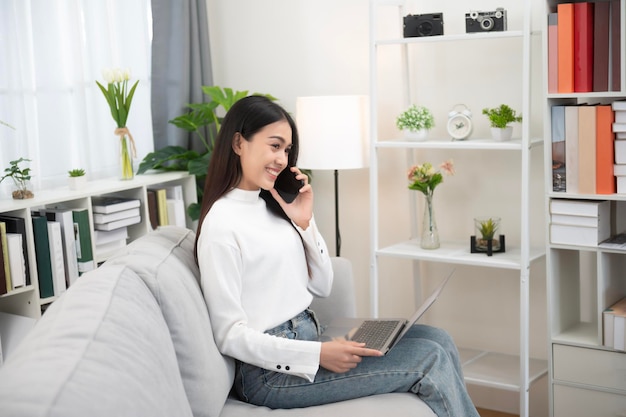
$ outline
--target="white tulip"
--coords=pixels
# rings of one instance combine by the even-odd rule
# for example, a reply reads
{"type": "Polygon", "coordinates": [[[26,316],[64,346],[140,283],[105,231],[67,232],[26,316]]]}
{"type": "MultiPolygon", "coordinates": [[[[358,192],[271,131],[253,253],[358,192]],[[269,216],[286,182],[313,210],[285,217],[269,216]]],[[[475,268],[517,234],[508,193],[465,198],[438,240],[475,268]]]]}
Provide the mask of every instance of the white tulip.
{"type": "Polygon", "coordinates": [[[121,69],[120,68],[116,68],[113,70],[114,74],[114,81],[117,82],[122,82],[123,80],[123,74],[121,69]]]}
{"type": "Polygon", "coordinates": [[[130,80],[131,76],[131,73],[130,68],[125,68],[123,71],[123,79],[126,80],[130,80]]]}
{"type": "Polygon", "coordinates": [[[104,68],[102,71],[102,73],[103,77],[107,84],[113,83],[114,81],[114,73],[112,69],[110,68],[104,68]]]}

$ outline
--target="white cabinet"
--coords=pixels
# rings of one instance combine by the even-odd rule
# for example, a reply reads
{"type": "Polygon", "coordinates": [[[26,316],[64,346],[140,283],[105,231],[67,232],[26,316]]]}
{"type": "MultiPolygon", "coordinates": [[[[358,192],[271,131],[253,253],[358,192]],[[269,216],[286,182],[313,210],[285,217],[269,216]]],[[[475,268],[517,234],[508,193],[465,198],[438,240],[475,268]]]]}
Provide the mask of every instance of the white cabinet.
{"type": "MultiPolygon", "coordinates": [[[[35,191],[35,197],[27,200],[12,200],[9,196],[0,200],[0,214],[21,218],[25,220],[27,246],[31,281],[29,285],[14,290],[0,296],[0,311],[11,314],[30,317],[35,319],[40,317],[42,308],[53,302],[57,297],[40,298],[37,273],[31,212],[40,209],[56,207],[88,209],[90,228],[93,236],[94,227],[91,197],[111,195],[140,200],[141,222],[128,227],[128,242],[135,240],[152,230],[149,218],[147,199],[147,189],[178,185],[182,185],[185,207],[197,201],[196,182],[194,176],[180,172],[137,175],[133,180],[125,181],[117,179],[107,179],[90,181],[84,189],[76,191],[71,190],[67,187],[35,191]]],[[[98,259],[92,238],[92,251],[96,256],[96,263],[102,262],[106,259],[98,259]]],[[[187,216],[187,227],[194,228],[194,222],[187,216]]]]}
{"type": "MultiPolygon", "coordinates": [[[[549,382],[551,415],[556,417],[567,416],[609,416],[626,415],[626,353],[603,345],[603,311],[626,295],[626,251],[605,248],[593,245],[580,246],[571,244],[552,243],[547,231],[548,245],[546,258],[547,268],[549,355],[550,369],[549,382]]],[[[544,133],[546,144],[551,142],[553,125],[552,112],[554,106],[584,107],[589,108],[593,105],[608,105],[615,101],[626,99],[626,49],[623,41],[626,37],[626,0],[616,0],[621,10],[619,30],[622,42],[620,48],[619,73],[613,72],[612,76],[621,79],[621,89],[614,91],[575,92],[569,93],[547,92],[550,60],[547,30],[544,30],[544,110],[544,133]]],[[[554,191],[552,175],[554,153],[547,151],[545,155],[545,190],[546,230],[549,231],[551,222],[550,209],[552,200],[566,201],[577,200],[592,202],[609,201],[611,212],[610,221],[611,235],[626,231],[626,194],[596,194],[572,192],[566,185],[564,191],[554,191]]],[[[558,11],[558,5],[566,2],[551,0],[544,2],[544,16],[558,11]]],[[[604,45],[605,51],[610,51],[610,45],[604,45]]],[[[608,19],[604,25],[610,26],[608,19]]]]}
{"type": "MultiPolygon", "coordinates": [[[[370,0],[370,37],[371,163],[370,167],[371,259],[370,293],[372,313],[379,316],[381,287],[391,278],[381,276],[380,264],[409,259],[419,287],[420,272],[425,264],[449,265],[511,271],[519,273],[519,314],[510,325],[519,328],[519,346],[517,354],[459,347],[464,366],[465,382],[485,387],[520,392],[520,415],[528,416],[529,386],[547,372],[547,361],[529,357],[529,291],[531,266],[545,257],[543,244],[531,248],[530,223],[530,187],[532,174],[541,178],[542,172],[530,172],[531,158],[541,150],[543,139],[530,137],[530,103],[531,1],[515,2],[501,2],[503,7],[515,5],[522,15],[510,20],[508,31],[465,34],[465,28],[455,31],[449,21],[463,22],[465,10],[456,9],[454,17],[444,12],[445,35],[439,36],[404,38],[402,34],[403,17],[410,14],[440,11],[410,8],[404,1],[370,0]],[[381,184],[382,171],[389,165],[386,160],[393,151],[406,154],[406,169],[416,163],[424,162],[423,155],[432,151],[454,153],[455,158],[477,162],[487,154],[494,158],[514,154],[515,165],[504,168],[521,181],[518,189],[506,190],[516,195],[507,211],[509,229],[519,226],[519,238],[506,241],[506,252],[492,255],[470,253],[470,236],[473,229],[459,229],[443,238],[439,250],[421,250],[418,238],[421,225],[422,194],[410,190],[410,219],[404,219],[381,215],[381,206],[389,197],[389,184],[381,184]],[[518,139],[502,142],[492,140],[486,133],[482,138],[476,132],[468,140],[452,141],[443,128],[424,141],[411,141],[401,138],[401,132],[395,130],[396,138],[388,132],[393,130],[395,118],[384,111],[396,97],[380,84],[394,77],[400,80],[391,86],[403,92],[404,103],[393,103],[402,110],[412,104],[429,106],[428,95],[437,94],[437,103],[447,101],[451,109],[462,92],[450,92],[446,85],[426,86],[426,92],[417,91],[415,79],[420,76],[432,77],[435,72],[449,73],[451,77],[465,77],[465,65],[484,68],[481,79],[467,79],[467,83],[479,84],[491,89],[512,90],[501,98],[506,103],[518,102],[524,117],[518,139]],[[515,60],[511,64],[520,76],[513,85],[498,85],[498,73],[489,71],[491,60],[498,59],[489,53],[494,42],[501,46],[504,41],[515,60]],[[388,243],[385,231],[401,222],[414,238],[388,243]],[[446,55],[447,45],[463,48],[478,61],[464,63],[446,55]]],[[[471,171],[456,175],[480,175],[482,167],[478,162],[471,171]]],[[[459,205],[457,217],[473,216],[459,205]]],[[[477,109],[472,109],[474,120],[483,117],[477,109]]],[[[447,113],[436,122],[444,127],[447,113]]],[[[470,198],[481,199],[481,194],[475,193],[470,198]]],[[[406,183],[406,177],[402,176],[396,181],[406,183]]],[[[497,107],[498,103],[483,107],[497,107]]],[[[473,300],[479,304],[485,300],[473,300]]],[[[446,204],[441,200],[436,204],[446,204]]]]}

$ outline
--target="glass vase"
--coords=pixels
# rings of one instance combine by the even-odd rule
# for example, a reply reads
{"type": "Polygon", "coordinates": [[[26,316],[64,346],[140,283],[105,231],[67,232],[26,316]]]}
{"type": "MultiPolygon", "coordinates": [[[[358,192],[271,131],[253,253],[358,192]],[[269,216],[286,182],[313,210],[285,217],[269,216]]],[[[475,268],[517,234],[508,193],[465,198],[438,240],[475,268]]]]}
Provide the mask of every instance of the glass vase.
{"type": "Polygon", "coordinates": [[[425,194],[425,204],[423,218],[421,239],[420,246],[424,249],[436,249],[440,247],[439,233],[438,232],[433,204],[433,194],[425,194]]]}
{"type": "Polygon", "coordinates": [[[120,136],[120,178],[122,180],[132,180],[134,177],[133,158],[132,145],[128,135],[124,134],[120,136]]]}

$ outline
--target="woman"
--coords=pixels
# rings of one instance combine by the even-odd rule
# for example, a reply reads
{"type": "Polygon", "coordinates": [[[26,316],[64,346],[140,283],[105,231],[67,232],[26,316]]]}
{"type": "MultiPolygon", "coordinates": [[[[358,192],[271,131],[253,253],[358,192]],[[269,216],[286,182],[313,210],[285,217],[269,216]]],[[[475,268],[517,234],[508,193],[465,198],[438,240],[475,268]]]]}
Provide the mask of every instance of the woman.
{"type": "Polygon", "coordinates": [[[393,391],[415,392],[440,416],[478,416],[465,388],[456,349],[448,335],[439,329],[417,324],[387,356],[353,341],[319,341],[319,327],[314,313],[307,308],[314,296],[328,296],[332,283],[332,268],[326,245],[317,229],[313,215],[313,191],[305,175],[295,167],[298,154],[298,135],[294,121],[283,108],[263,96],[250,96],[235,103],[224,119],[216,141],[207,175],[196,247],[196,254],[201,273],[201,284],[209,310],[216,343],[222,354],[235,358],[237,365],[234,389],[242,400],[272,408],[289,408],[304,407],[393,391]],[[273,187],[277,177],[286,168],[305,183],[295,200],[288,205],[273,187]]]}

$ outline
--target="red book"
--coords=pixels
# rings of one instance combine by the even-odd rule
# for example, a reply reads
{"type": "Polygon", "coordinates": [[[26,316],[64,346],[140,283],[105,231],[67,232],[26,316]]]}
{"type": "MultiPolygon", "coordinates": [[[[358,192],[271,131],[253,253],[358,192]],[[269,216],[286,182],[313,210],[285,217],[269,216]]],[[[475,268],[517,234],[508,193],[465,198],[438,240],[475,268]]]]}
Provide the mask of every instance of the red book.
{"type": "Polygon", "coordinates": [[[609,79],[609,42],[610,2],[595,2],[594,10],[593,61],[593,91],[609,91],[608,87],[609,79]]]}
{"type": "Polygon", "coordinates": [[[614,114],[611,105],[598,105],[596,108],[596,194],[612,194],[616,192],[616,182],[614,174],[614,134],[612,131],[612,126],[614,119],[614,114]]]}
{"type": "Polygon", "coordinates": [[[591,92],[593,89],[593,58],[594,50],[593,46],[594,22],[594,4],[590,2],[574,3],[574,92],[591,92]]]}
{"type": "Polygon", "coordinates": [[[558,93],[569,93],[574,92],[574,4],[570,3],[561,3],[557,5],[558,23],[557,22],[558,35],[558,93]]]}
{"type": "Polygon", "coordinates": [[[558,93],[558,21],[558,17],[557,13],[550,13],[548,16],[548,93],[558,93]]]}
{"type": "Polygon", "coordinates": [[[611,3],[611,31],[611,52],[610,50],[611,58],[611,91],[621,91],[621,38],[620,34],[621,30],[621,21],[620,0],[613,0],[611,3]]]}

